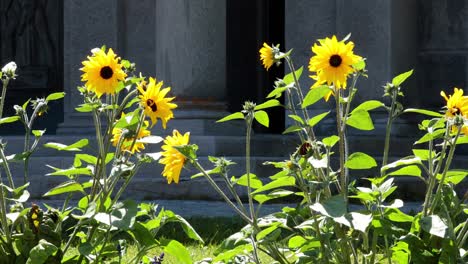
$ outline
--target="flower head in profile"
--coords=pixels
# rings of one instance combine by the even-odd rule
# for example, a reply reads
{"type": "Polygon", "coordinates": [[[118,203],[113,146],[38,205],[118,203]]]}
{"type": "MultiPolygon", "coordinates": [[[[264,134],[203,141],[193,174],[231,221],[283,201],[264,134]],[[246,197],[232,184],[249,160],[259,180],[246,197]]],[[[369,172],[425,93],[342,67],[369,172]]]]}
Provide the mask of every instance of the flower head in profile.
{"type": "MultiPolygon", "coordinates": [[[[140,152],[140,150],[145,149],[145,144],[138,140],[145,137],[150,136],[150,131],[146,129],[149,125],[146,120],[139,130],[137,135],[136,131],[132,131],[128,129],[118,128],[113,128],[112,133],[112,137],[111,141],[114,147],[116,147],[121,139],[120,149],[123,151],[128,151],[132,153],[132,154],[136,152],[140,152]]],[[[122,113],[121,118],[125,118],[125,113],[122,113]]]]}
{"type": "Polygon", "coordinates": [[[99,98],[103,94],[115,94],[119,81],[123,81],[127,75],[122,69],[122,64],[120,64],[120,58],[114,53],[112,49],[109,49],[107,53],[101,49],[92,49],[92,56],[88,56],[88,60],[82,62],[83,66],[80,70],[84,72],[81,77],[82,81],[86,82],[85,85],[88,91],[93,91],[99,98]]]}
{"type": "Polygon", "coordinates": [[[262,61],[264,68],[268,71],[271,66],[277,61],[275,58],[275,49],[277,49],[278,48],[274,46],[272,47],[265,43],[263,43],[263,47],[259,49],[260,59],[262,61]]]}
{"type": "MultiPolygon", "coordinates": [[[[309,71],[316,73],[310,77],[317,82],[311,87],[313,88],[323,84],[334,85],[336,89],[346,88],[347,77],[355,71],[352,66],[363,59],[361,56],[355,55],[353,51],[354,43],[352,42],[345,43],[344,41],[338,41],[335,35],[331,38],[327,38],[319,40],[319,44],[314,44],[311,51],[316,54],[311,57],[309,64],[309,71]]],[[[326,97],[326,101],[332,93],[330,92],[326,97]]]]}
{"type": "Polygon", "coordinates": [[[162,147],[163,151],[162,153],[162,157],[159,161],[159,163],[165,165],[162,175],[167,178],[169,185],[173,180],[176,184],[179,182],[180,174],[186,160],[185,156],[178,151],[174,146],[178,146],[187,145],[189,142],[189,132],[182,135],[176,130],[174,130],[172,136],[167,136],[164,141],[164,145],[162,147]]]}
{"type": "Polygon", "coordinates": [[[6,77],[4,78],[15,79],[16,75],[17,66],[15,62],[14,61],[12,61],[8,63],[1,69],[2,75],[3,75],[6,77]]]}
{"type": "MultiPolygon", "coordinates": [[[[461,120],[467,118],[468,118],[468,96],[463,96],[463,90],[458,88],[454,88],[454,94],[447,96],[444,91],[441,91],[441,96],[445,99],[447,104],[446,106],[447,110],[445,115],[449,118],[453,118],[460,115],[461,120]]],[[[468,126],[463,125],[461,128],[461,132],[468,136],[468,126]]],[[[452,126],[452,132],[456,132],[456,126],[452,126]]]]}
{"type": "Polygon", "coordinates": [[[144,81],[140,82],[137,87],[141,95],[139,96],[141,104],[144,108],[144,112],[146,116],[150,117],[153,127],[157,122],[157,118],[161,119],[164,130],[168,121],[173,117],[173,113],[172,109],[176,108],[178,106],[171,102],[175,97],[165,97],[170,90],[170,87],[165,88],[161,89],[163,85],[162,81],[158,82],[153,78],[149,77],[149,84],[144,81]]]}

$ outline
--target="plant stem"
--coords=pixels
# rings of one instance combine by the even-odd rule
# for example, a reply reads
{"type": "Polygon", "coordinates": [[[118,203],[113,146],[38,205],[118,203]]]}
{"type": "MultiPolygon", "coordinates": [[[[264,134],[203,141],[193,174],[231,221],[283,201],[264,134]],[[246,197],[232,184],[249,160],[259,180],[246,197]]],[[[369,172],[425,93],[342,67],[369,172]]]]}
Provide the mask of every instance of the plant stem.
{"type": "Polygon", "coordinates": [[[9,78],[2,80],[3,85],[1,97],[0,102],[0,120],[3,116],[3,112],[5,100],[7,87],[9,82],[9,78]]]}
{"type": "MultiPolygon", "coordinates": [[[[396,100],[398,91],[397,89],[394,89],[392,93],[390,113],[387,121],[386,128],[385,142],[383,155],[382,166],[383,168],[388,162],[388,156],[390,141],[391,130],[392,124],[394,117],[395,108],[396,104],[396,100]]],[[[384,171],[381,172],[384,173],[384,171]]]]}
{"type": "MultiPolygon", "coordinates": [[[[442,187],[444,184],[445,179],[453,157],[456,146],[456,143],[460,135],[461,131],[461,126],[457,128],[457,133],[454,139],[451,143],[451,147],[445,164],[444,170],[435,195],[434,200],[431,205],[431,213],[434,212],[435,208],[437,204],[440,199],[441,191],[442,187]]],[[[436,174],[433,176],[436,177],[436,174]]]]}
{"type": "Polygon", "coordinates": [[[253,225],[253,224],[252,220],[237,207],[226,195],[211,177],[203,168],[199,163],[197,160],[192,160],[193,159],[190,160],[194,167],[200,171],[205,177],[212,186],[222,197],[227,203],[230,206],[238,213],[240,217],[244,219],[247,223],[253,225]]]}
{"type": "MultiPolygon", "coordinates": [[[[4,188],[0,186],[0,212],[1,214],[0,218],[2,226],[3,231],[4,231],[8,246],[10,245],[11,241],[10,229],[9,229],[8,225],[8,221],[6,216],[7,214],[7,207],[6,202],[5,195],[3,190],[4,188]]],[[[3,183],[3,182],[0,175],[0,183],[4,184],[3,183]]]]}
{"type": "Polygon", "coordinates": [[[340,101],[341,94],[340,89],[335,89],[336,114],[336,120],[337,130],[339,137],[339,150],[340,172],[340,191],[344,198],[344,202],[345,202],[347,207],[348,202],[347,193],[347,181],[345,169],[344,165],[345,161],[345,135],[343,127],[342,118],[342,110],[341,106],[340,101]]]}
{"type": "Polygon", "coordinates": [[[15,189],[15,187],[13,179],[10,168],[9,167],[8,161],[6,158],[4,151],[4,144],[0,143],[0,157],[8,179],[10,185],[9,187],[13,189],[15,189]]]}

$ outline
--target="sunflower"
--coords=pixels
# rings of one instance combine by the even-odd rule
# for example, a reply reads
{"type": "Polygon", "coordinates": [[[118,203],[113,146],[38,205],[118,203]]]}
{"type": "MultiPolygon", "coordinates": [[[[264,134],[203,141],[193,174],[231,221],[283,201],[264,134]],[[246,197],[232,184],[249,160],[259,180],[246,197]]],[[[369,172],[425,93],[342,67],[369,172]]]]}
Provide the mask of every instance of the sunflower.
{"type": "Polygon", "coordinates": [[[141,103],[144,108],[145,115],[150,117],[153,127],[157,122],[157,118],[161,119],[163,128],[165,129],[167,121],[173,118],[173,114],[172,110],[178,106],[171,102],[175,97],[165,98],[166,94],[170,91],[170,87],[165,88],[161,90],[163,83],[162,81],[158,82],[153,78],[149,77],[149,85],[144,81],[140,82],[137,87],[140,92],[140,97],[141,103]]]}
{"type": "Polygon", "coordinates": [[[93,55],[86,57],[89,59],[81,63],[85,66],[79,70],[84,72],[81,77],[82,81],[86,81],[85,85],[88,91],[93,91],[99,98],[103,94],[114,94],[118,86],[118,82],[124,80],[127,75],[122,69],[122,64],[119,63],[120,59],[113,51],[112,49],[109,49],[107,53],[101,49],[93,49],[93,55]]]}
{"type": "Polygon", "coordinates": [[[259,50],[260,56],[260,60],[262,61],[264,68],[268,71],[270,67],[274,64],[275,61],[273,49],[272,47],[265,43],[263,43],[263,47],[259,50]]]}
{"type": "MultiPolygon", "coordinates": [[[[146,120],[143,125],[140,129],[136,138],[136,140],[132,148],[133,141],[135,140],[135,131],[127,131],[124,135],[124,129],[120,128],[113,128],[112,133],[113,136],[111,140],[112,144],[116,147],[119,141],[122,136],[124,137],[120,146],[121,151],[130,151],[132,154],[136,152],[140,152],[141,149],[145,149],[144,143],[137,141],[140,139],[146,137],[150,135],[150,131],[146,129],[149,125],[146,120]]],[[[125,117],[125,113],[122,113],[121,119],[125,117]]]]}
{"type": "MultiPolygon", "coordinates": [[[[326,83],[328,85],[333,85],[337,88],[346,88],[346,82],[348,75],[354,72],[353,65],[362,60],[362,57],[354,54],[353,52],[354,44],[353,42],[344,43],[344,41],[338,41],[335,35],[331,39],[327,38],[319,40],[320,45],[314,44],[311,51],[316,54],[310,59],[309,66],[309,71],[314,72],[317,74],[310,77],[317,82],[311,87],[313,88],[326,83]]],[[[330,92],[326,97],[326,101],[332,93],[330,92]]]]}
{"type": "Polygon", "coordinates": [[[173,181],[178,184],[179,180],[181,171],[186,159],[180,152],[172,147],[176,146],[187,145],[189,142],[189,132],[182,135],[175,129],[172,136],[167,136],[162,147],[163,150],[162,155],[164,157],[159,160],[159,163],[165,165],[162,175],[167,178],[169,184],[173,181]]]}
{"type": "MultiPolygon", "coordinates": [[[[458,88],[454,88],[454,93],[451,95],[447,96],[444,91],[441,91],[441,96],[444,97],[447,103],[446,107],[447,109],[446,113],[446,117],[451,118],[455,117],[456,115],[460,115],[465,118],[468,118],[468,96],[463,96],[463,90],[458,88]]],[[[466,135],[468,135],[468,126],[463,125],[460,131],[466,135]]],[[[456,132],[456,126],[453,126],[452,129],[453,132],[456,132]]]]}

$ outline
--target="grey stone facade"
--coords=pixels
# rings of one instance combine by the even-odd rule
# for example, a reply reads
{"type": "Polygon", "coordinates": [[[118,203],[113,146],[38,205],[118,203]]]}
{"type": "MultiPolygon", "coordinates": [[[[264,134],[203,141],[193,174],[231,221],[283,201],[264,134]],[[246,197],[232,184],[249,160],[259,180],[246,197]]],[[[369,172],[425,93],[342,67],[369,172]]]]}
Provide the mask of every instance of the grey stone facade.
{"type": "MultiPolygon", "coordinates": [[[[83,136],[93,138],[92,121],[88,115],[75,112],[74,108],[82,102],[76,87],[80,85],[81,63],[92,48],[106,45],[113,48],[120,56],[136,63],[138,71],[165,81],[177,98],[179,107],[175,112],[176,117],[165,132],[156,127],[154,134],[167,134],[174,128],[192,133],[192,142],[200,145],[201,160],[206,164],[208,155],[226,156],[239,163],[232,173],[238,176],[242,174],[243,138],[243,123],[215,124],[215,120],[227,115],[226,60],[226,0],[138,0],[64,0],[63,5],[63,68],[64,90],[67,94],[64,100],[64,122],[60,124],[56,135],[47,137],[45,141],[71,142],[83,136]]],[[[415,67],[415,74],[404,87],[406,106],[435,108],[445,104],[439,94],[440,90],[451,91],[454,85],[465,89],[468,77],[467,54],[468,23],[465,18],[468,13],[468,4],[463,0],[439,0],[435,1],[413,0],[294,0],[285,0],[285,49],[294,48],[293,58],[297,67],[304,65],[304,73],[300,81],[305,93],[312,83],[307,73],[307,66],[312,53],[310,49],[316,39],[336,34],[340,38],[352,32],[351,40],[355,43],[355,52],[367,58],[369,78],[360,80],[356,103],[371,99],[381,99],[384,84],[396,74],[415,67]]],[[[149,165],[143,169],[129,188],[128,196],[140,199],[219,199],[203,180],[189,181],[192,171],[184,171],[181,184],[168,186],[160,174],[160,165],[149,165]]],[[[254,172],[263,177],[269,176],[272,170],[261,165],[262,161],[286,159],[290,151],[295,149],[295,139],[278,135],[256,134],[254,138],[254,172]]],[[[36,198],[63,179],[43,176],[49,171],[44,164],[65,168],[71,164],[73,157],[43,149],[32,158],[32,192],[36,198]]],[[[377,131],[367,132],[350,131],[351,136],[350,149],[376,155],[381,153],[382,141],[375,139],[374,135],[382,135],[385,122],[385,113],[376,111],[373,115],[377,131]]],[[[415,116],[405,116],[395,124],[393,143],[391,152],[394,157],[409,155],[412,141],[418,134],[415,116]]],[[[327,119],[318,130],[320,136],[328,134],[334,122],[327,119]]],[[[322,102],[313,106],[313,112],[319,113],[329,110],[331,103],[322,102]]],[[[21,145],[18,138],[8,136],[9,146],[21,145]]],[[[10,147],[12,153],[17,147],[10,147]]]]}

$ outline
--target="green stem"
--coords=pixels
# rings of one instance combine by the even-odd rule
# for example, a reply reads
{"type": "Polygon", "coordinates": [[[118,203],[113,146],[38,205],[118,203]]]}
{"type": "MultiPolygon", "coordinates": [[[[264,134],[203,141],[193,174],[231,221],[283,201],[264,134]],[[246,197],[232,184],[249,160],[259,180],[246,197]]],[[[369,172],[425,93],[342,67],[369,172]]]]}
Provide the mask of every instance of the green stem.
{"type": "Polygon", "coordinates": [[[348,202],[347,195],[347,182],[345,169],[344,165],[345,161],[345,136],[343,128],[342,119],[342,111],[340,101],[341,94],[340,89],[335,89],[336,114],[336,120],[337,130],[339,137],[339,147],[340,181],[340,191],[343,196],[347,207],[348,202]]]}
{"type": "MultiPolygon", "coordinates": [[[[392,255],[390,251],[387,235],[385,233],[384,236],[384,241],[386,250],[385,251],[387,256],[388,264],[392,264],[392,260],[391,259],[392,255]]],[[[382,219],[384,219],[384,214],[383,209],[379,206],[379,212],[382,219]]],[[[379,199],[379,205],[382,205],[381,204],[380,197],[379,199]]]]}
{"type": "Polygon", "coordinates": [[[9,187],[13,189],[15,189],[15,187],[13,179],[9,165],[8,161],[6,158],[4,151],[4,144],[0,143],[0,157],[8,179],[10,185],[9,187]]]}
{"type": "Polygon", "coordinates": [[[240,217],[244,219],[247,223],[253,225],[253,221],[236,206],[226,195],[211,177],[203,168],[198,162],[197,160],[192,160],[193,159],[190,160],[194,167],[200,171],[205,177],[211,185],[221,196],[232,209],[238,213],[240,217]]]}
{"type": "Polygon", "coordinates": [[[429,166],[428,171],[428,177],[429,181],[428,183],[422,211],[423,213],[423,217],[427,216],[427,214],[428,204],[432,196],[433,189],[436,181],[436,177],[433,173],[433,159],[432,155],[433,147],[433,141],[432,138],[429,142],[428,165],[429,166]]]}
{"type": "MultiPolygon", "coordinates": [[[[389,116],[387,121],[386,128],[385,142],[383,155],[382,166],[383,168],[388,162],[388,156],[390,141],[391,130],[392,124],[394,118],[395,106],[396,108],[397,89],[394,89],[392,93],[391,106],[389,116]]],[[[381,172],[384,173],[384,171],[381,172]]]]}
{"type": "MultiPolygon", "coordinates": [[[[431,213],[434,212],[435,208],[437,204],[440,199],[442,186],[444,185],[444,183],[447,173],[448,170],[452,161],[456,146],[456,143],[460,135],[461,131],[461,127],[457,127],[457,133],[454,139],[451,143],[451,147],[445,164],[444,170],[435,195],[434,200],[431,205],[431,213]]],[[[437,173],[433,176],[436,177],[437,173]]]]}
{"type": "MultiPolygon", "coordinates": [[[[8,225],[8,221],[6,216],[7,214],[7,206],[5,196],[3,189],[5,188],[1,187],[0,188],[0,212],[1,214],[0,218],[2,226],[3,231],[4,231],[8,246],[10,246],[11,241],[11,237],[10,230],[8,225]]],[[[3,183],[3,182],[0,175],[0,183],[4,184],[3,183]]]]}
{"type": "Polygon", "coordinates": [[[377,249],[377,245],[378,235],[376,230],[373,231],[372,244],[372,253],[370,261],[370,264],[374,264],[375,262],[376,253],[377,249]]]}

